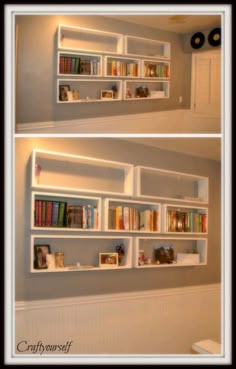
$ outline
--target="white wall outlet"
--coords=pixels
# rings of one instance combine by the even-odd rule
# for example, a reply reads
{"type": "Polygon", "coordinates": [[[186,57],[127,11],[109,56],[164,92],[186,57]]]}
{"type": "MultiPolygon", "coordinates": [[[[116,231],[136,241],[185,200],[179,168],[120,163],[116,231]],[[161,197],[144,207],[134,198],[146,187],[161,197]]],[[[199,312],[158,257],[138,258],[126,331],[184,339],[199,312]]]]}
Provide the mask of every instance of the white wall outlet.
{"type": "Polygon", "coordinates": [[[179,96],[179,103],[182,103],[183,99],[182,96],[179,96]]]}

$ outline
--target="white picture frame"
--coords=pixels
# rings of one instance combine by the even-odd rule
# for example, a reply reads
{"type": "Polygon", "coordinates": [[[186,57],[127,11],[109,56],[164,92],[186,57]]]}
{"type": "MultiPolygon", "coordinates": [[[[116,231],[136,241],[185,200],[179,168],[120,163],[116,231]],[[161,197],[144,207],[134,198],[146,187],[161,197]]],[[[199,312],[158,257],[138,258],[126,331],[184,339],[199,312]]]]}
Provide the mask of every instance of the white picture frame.
{"type": "Polygon", "coordinates": [[[99,267],[104,268],[114,268],[118,267],[118,253],[99,253],[99,267]]]}

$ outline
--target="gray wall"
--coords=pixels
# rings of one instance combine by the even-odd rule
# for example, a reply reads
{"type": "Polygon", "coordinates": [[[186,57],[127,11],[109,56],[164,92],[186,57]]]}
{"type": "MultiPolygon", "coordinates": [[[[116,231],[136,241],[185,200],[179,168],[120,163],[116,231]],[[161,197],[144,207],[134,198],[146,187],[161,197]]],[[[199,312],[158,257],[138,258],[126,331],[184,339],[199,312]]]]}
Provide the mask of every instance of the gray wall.
{"type": "MultiPolygon", "coordinates": [[[[216,283],[221,282],[221,197],[221,188],[220,181],[221,171],[220,162],[204,159],[145,146],[132,142],[123,141],[120,139],[106,138],[23,138],[17,137],[15,151],[15,184],[15,225],[16,229],[15,238],[15,276],[16,300],[24,300],[45,299],[86,295],[169,288],[216,283]],[[30,242],[29,238],[30,177],[29,158],[33,148],[39,148],[117,161],[126,162],[136,165],[142,165],[190,173],[209,177],[209,224],[208,247],[208,264],[205,266],[177,268],[147,269],[139,270],[134,269],[118,271],[100,271],[86,272],[33,274],[29,272],[30,242]]],[[[199,139],[199,150],[201,150],[201,139],[199,139]]],[[[172,140],[177,139],[173,137],[170,141],[170,150],[172,140]]]]}
{"type": "Polygon", "coordinates": [[[183,53],[183,40],[179,34],[136,25],[130,23],[107,18],[102,16],[38,15],[16,15],[16,22],[19,34],[18,40],[18,60],[16,97],[17,105],[16,123],[22,123],[67,120],[106,116],[143,113],[148,112],[186,108],[190,108],[191,62],[191,54],[183,53]],[[142,101],[124,101],[113,103],[108,102],[88,104],[56,104],[56,79],[57,63],[56,59],[57,49],[56,41],[57,29],[59,23],[84,27],[165,41],[171,42],[171,72],[170,99],[165,99],[142,101]],[[183,96],[183,102],[179,104],[179,96],[183,96]]]}
{"type": "Polygon", "coordinates": [[[209,34],[213,29],[222,27],[221,26],[220,24],[218,25],[215,26],[217,27],[212,27],[205,30],[200,30],[200,32],[204,34],[205,39],[204,43],[201,48],[197,49],[194,49],[191,45],[191,39],[193,35],[195,35],[196,32],[192,32],[184,35],[183,38],[183,48],[184,52],[189,53],[197,53],[215,49],[221,48],[221,46],[213,46],[208,42],[208,38],[209,34]]]}

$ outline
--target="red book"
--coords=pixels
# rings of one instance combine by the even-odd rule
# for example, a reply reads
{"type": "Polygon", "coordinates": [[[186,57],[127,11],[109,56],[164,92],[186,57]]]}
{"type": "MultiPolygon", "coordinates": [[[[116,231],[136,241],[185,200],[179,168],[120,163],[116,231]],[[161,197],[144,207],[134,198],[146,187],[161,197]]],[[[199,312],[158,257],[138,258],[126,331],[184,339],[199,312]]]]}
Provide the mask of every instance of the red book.
{"type": "Polygon", "coordinates": [[[38,200],[38,226],[40,226],[41,228],[42,224],[42,200],[38,200]]]}
{"type": "Polygon", "coordinates": [[[71,73],[72,73],[71,67],[72,69],[72,59],[73,58],[69,57],[67,59],[67,68],[66,72],[70,74],[71,73]]]}
{"type": "Polygon", "coordinates": [[[39,200],[35,200],[35,223],[34,221],[35,225],[35,226],[39,226],[39,200]]]}
{"type": "Polygon", "coordinates": [[[207,232],[207,215],[206,214],[202,214],[202,232],[205,233],[207,232]]]}
{"type": "Polygon", "coordinates": [[[166,65],[166,78],[169,78],[170,74],[170,70],[169,65],[166,65]]]}
{"type": "Polygon", "coordinates": [[[52,201],[47,201],[46,204],[46,220],[45,224],[47,228],[48,227],[52,226],[52,201]]]}
{"type": "Polygon", "coordinates": [[[64,56],[60,56],[60,60],[59,69],[60,74],[64,74],[65,72],[65,60],[64,56]]]}

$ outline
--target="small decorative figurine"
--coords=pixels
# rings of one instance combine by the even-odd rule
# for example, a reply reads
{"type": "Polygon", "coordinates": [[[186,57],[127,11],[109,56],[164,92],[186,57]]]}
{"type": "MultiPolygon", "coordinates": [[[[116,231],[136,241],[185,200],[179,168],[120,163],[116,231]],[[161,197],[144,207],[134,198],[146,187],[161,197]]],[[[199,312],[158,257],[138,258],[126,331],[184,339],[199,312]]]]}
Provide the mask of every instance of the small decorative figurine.
{"type": "Polygon", "coordinates": [[[122,242],[121,244],[116,246],[116,251],[118,254],[118,265],[120,266],[122,264],[122,260],[125,253],[124,246],[122,242]]]}

